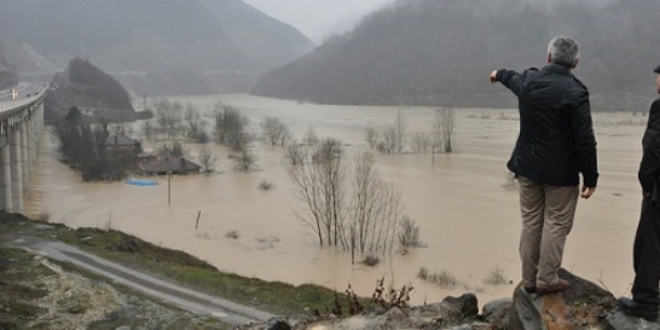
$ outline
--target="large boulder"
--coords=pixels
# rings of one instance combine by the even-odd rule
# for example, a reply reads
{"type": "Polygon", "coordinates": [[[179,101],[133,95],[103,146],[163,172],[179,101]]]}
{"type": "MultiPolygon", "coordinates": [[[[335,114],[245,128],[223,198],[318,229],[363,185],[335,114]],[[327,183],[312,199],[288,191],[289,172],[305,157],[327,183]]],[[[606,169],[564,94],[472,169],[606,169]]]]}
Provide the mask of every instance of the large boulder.
{"type": "Polygon", "coordinates": [[[504,298],[498,300],[492,301],[485,304],[482,310],[482,317],[486,320],[491,324],[493,329],[507,329],[510,327],[509,310],[513,302],[512,298],[504,298]]]}
{"type": "Polygon", "coordinates": [[[540,295],[527,293],[520,284],[515,291],[512,305],[509,310],[510,324],[511,329],[517,330],[536,329],[560,330],[602,328],[605,323],[605,317],[615,309],[616,299],[612,294],[593,283],[578,277],[561,268],[558,275],[572,284],[572,288],[562,293],[540,295]]]}

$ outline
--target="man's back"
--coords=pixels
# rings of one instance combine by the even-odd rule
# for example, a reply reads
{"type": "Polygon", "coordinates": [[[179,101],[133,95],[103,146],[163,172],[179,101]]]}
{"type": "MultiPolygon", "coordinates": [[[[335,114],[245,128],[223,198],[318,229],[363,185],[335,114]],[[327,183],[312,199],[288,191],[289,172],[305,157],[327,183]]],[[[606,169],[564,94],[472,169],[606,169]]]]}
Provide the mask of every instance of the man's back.
{"type": "Polygon", "coordinates": [[[592,127],[588,92],[585,86],[571,74],[568,68],[557,64],[549,64],[541,70],[531,69],[519,74],[515,71],[501,70],[496,77],[519,97],[520,127],[520,135],[511,158],[507,165],[510,170],[518,175],[526,177],[543,184],[558,186],[573,186],[579,183],[579,172],[583,174],[586,184],[595,184],[598,176],[596,166],[596,143],[592,127]]]}

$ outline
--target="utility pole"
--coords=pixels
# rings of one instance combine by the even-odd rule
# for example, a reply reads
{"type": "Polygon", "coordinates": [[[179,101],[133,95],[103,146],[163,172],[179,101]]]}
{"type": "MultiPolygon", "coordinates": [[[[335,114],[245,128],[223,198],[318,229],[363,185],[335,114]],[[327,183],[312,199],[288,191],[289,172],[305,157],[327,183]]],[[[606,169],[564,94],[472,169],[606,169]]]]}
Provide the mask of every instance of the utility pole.
{"type": "Polygon", "coordinates": [[[173,175],[171,171],[167,173],[168,177],[168,205],[172,204],[171,203],[171,183],[172,175],[173,175]]]}

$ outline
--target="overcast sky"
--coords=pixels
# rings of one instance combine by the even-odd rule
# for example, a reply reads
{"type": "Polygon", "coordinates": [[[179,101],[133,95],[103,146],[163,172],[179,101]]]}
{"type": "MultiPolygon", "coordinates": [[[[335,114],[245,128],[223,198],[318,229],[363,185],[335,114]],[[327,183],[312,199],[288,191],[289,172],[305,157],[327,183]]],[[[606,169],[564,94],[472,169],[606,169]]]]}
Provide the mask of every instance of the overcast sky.
{"type": "Polygon", "coordinates": [[[343,32],[354,25],[362,16],[375,10],[388,3],[394,2],[394,0],[243,0],[263,12],[295,27],[315,42],[320,43],[323,38],[335,32],[343,32]]]}

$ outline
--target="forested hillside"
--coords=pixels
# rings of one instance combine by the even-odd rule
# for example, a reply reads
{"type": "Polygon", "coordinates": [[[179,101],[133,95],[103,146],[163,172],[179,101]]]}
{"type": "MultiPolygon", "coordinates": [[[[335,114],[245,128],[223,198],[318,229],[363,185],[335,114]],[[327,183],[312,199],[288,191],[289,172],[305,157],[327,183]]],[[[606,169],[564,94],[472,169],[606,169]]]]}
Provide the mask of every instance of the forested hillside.
{"type": "Polygon", "coordinates": [[[367,17],[351,32],[331,39],[313,52],[290,64],[272,71],[264,76],[253,89],[254,94],[274,97],[306,100],[322,103],[347,104],[396,104],[490,106],[494,107],[513,106],[516,102],[499,86],[492,86],[487,82],[490,71],[499,68],[523,69],[543,66],[548,42],[556,35],[573,36],[582,45],[582,61],[575,74],[587,84],[592,94],[596,110],[606,110],[635,107],[647,100],[653,83],[652,69],[660,63],[660,44],[658,40],[660,2],[654,0],[570,1],[560,0],[550,3],[528,0],[473,0],[469,1],[431,0],[402,0],[367,17]]]}

